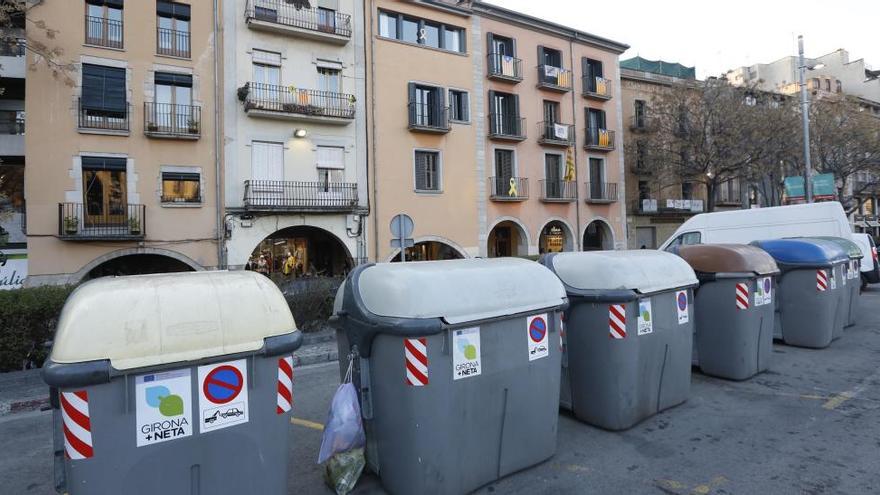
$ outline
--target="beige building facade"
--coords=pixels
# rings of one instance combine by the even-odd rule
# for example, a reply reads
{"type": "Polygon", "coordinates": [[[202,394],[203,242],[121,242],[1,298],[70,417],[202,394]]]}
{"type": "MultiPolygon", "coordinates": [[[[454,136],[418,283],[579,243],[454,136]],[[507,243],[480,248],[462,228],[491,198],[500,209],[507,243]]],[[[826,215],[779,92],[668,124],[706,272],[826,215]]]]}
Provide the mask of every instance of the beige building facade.
{"type": "MultiPolygon", "coordinates": [[[[25,172],[29,274],[26,284],[77,283],[101,275],[210,269],[218,266],[218,158],[214,116],[221,110],[216,105],[214,13],[212,2],[150,2],[114,0],[75,0],[37,4],[28,15],[57,31],[54,39],[41,40],[48,46],[64,47],[58,62],[72,65],[72,70],[61,72],[29,52],[28,63],[34,67],[26,79],[26,112],[32,116],[25,143],[29,164],[25,172]]],[[[39,40],[42,33],[34,29],[33,38],[39,40]]]]}

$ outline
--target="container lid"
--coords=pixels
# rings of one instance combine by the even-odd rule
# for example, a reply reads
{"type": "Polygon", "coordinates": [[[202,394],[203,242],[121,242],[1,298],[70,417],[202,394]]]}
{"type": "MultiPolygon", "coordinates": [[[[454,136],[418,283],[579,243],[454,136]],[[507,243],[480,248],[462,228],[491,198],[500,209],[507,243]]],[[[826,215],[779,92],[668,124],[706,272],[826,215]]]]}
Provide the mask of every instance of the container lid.
{"type": "Polygon", "coordinates": [[[587,290],[633,290],[645,294],[687,286],[696,285],[698,281],[692,268],[682,258],[666,252],[650,250],[630,250],[625,251],[568,252],[555,254],[551,258],[552,269],[566,285],[576,289],[587,290]]]}
{"type": "Polygon", "coordinates": [[[415,319],[440,318],[451,324],[466,322],[560,306],[566,302],[566,293],[559,281],[551,272],[538,263],[516,258],[478,259],[376,264],[365,268],[355,280],[354,290],[360,296],[366,310],[377,316],[415,319]]]}
{"type": "Polygon", "coordinates": [[[750,244],[759,247],[767,252],[779,263],[791,265],[824,265],[849,260],[848,254],[841,247],[834,243],[826,240],[802,238],[787,238],[785,239],[777,239],[754,241],[750,244]]]}
{"type": "Polygon", "coordinates": [[[757,247],[743,244],[708,244],[704,245],[697,245],[681,246],[676,253],[683,258],[695,271],[705,273],[753,273],[759,275],[767,275],[779,273],[779,269],[774,259],[765,251],[757,247]]]}
{"type": "Polygon", "coordinates": [[[816,236],[810,238],[831,241],[838,245],[846,251],[850,259],[861,259],[863,255],[862,251],[858,244],[857,244],[851,240],[839,237],[825,236],[816,236]]]}
{"type": "Polygon", "coordinates": [[[98,278],[83,285],[73,292],[62,310],[50,358],[54,363],[67,364],[107,359],[115,369],[123,370],[259,350],[264,346],[264,338],[290,333],[296,330],[295,322],[283,295],[269,279],[254,272],[240,271],[233,272],[215,271],[205,272],[98,278]]]}

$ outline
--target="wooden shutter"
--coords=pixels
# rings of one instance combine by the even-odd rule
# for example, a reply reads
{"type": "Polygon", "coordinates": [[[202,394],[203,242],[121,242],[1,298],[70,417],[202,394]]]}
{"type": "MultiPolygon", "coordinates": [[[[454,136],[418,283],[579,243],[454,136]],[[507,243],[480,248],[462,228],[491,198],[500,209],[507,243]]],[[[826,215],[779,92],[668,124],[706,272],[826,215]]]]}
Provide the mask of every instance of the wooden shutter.
{"type": "Polygon", "coordinates": [[[463,121],[470,121],[470,117],[469,112],[470,108],[469,103],[469,93],[464,91],[460,92],[460,102],[462,115],[461,113],[460,118],[463,121]]]}
{"type": "Polygon", "coordinates": [[[416,116],[419,112],[416,103],[416,83],[410,82],[407,86],[408,96],[407,105],[408,109],[409,121],[409,125],[414,125],[417,121],[416,116]]]}
{"type": "Polygon", "coordinates": [[[538,44],[537,48],[538,66],[546,65],[545,64],[545,50],[544,46],[538,44]]]}
{"type": "Polygon", "coordinates": [[[491,54],[495,53],[494,48],[494,34],[492,33],[488,33],[487,36],[487,54],[491,54]]]}
{"type": "Polygon", "coordinates": [[[126,73],[124,68],[107,67],[87,64],[82,65],[82,90],[81,95],[82,105],[86,108],[117,111],[125,111],[127,102],[126,87],[126,73]]]}
{"type": "Polygon", "coordinates": [[[516,135],[523,135],[523,126],[520,120],[520,116],[519,95],[511,95],[513,104],[512,113],[512,117],[507,117],[511,119],[510,120],[512,127],[511,131],[516,135]]]}
{"type": "Polygon", "coordinates": [[[414,169],[416,188],[418,190],[427,190],[427,175],[426,171],[427,165],[427,153],[417,151],[415,154],[415,162],[414,169]]]}
{"type": "Polygon", "coordinates": [[[434,117],[432,120],[433,124],[441,127],[445,127],[448,121],[448,114],[445,113],[446,101],[446,91],[442,88],[433,88],[434,98],[434,117]]]}
{"type": "Polygon", "coordinates": [[[555,182],[560,180],[561,173],[560,168],[560,156],[553,154],[545,155],[545,177],[548,182],[555,182]]]}
{"type": "Polygon", "coordinates": [[[509,150],[496,150],[495,156],[496,160],[495,166],[499,184],[506,189],[507,185],[506,181],[513,176],[512,152],[509,150]]]}

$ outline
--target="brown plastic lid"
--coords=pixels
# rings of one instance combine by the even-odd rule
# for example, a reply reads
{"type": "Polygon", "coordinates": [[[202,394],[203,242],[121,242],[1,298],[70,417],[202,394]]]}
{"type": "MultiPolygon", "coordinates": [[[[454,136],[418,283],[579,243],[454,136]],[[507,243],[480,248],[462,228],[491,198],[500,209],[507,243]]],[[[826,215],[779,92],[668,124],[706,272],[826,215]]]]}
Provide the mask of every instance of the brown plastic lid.
{"type": "Polygon", "coordinates": [[[696,272],[711,273],[754,273],[760,275],[776,274],[780,271],[774,259],[766,252],[758,247],[742,244],[700,244],[680,247],[678,253],[696,272]]]}

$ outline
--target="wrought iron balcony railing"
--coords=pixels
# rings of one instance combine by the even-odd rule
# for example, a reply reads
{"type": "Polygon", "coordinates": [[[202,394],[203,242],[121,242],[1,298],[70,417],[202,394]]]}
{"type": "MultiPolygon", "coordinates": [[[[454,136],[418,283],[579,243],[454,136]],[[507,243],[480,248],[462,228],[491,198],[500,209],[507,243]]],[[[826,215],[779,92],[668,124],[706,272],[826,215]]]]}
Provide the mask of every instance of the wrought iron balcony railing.
{"type": "Polygon", "coordinates": [[[541,191],[541,200],[545,202],[571,202],[577,200],[577,183],[573,181],[557,180],[545,180],[539,180],[541,191]]]}
{"type": "Polygon", "coordinates": [[[246,180],[244,184],[245,188],[243,201],[246,209],[255,210],[280,211],[348,211],[356,209],[358,204],[357,183],[316,182],[259,180],[246,180]]]}
{"type": "Polygon", "coordinates": [[[589,203],[610,203],[618,201],[618,183],[588,182],[586,184],[586,190],[585,201],[589,203]]]}
{"type": "Polygon", "coordinates": [[[287,27],[301,29],[318,33],[323,33],[343,37],[350,38],[352,34],[351,21],[350,15],[337,12],[333,10],[320,8],[298,8],[287,2],[280,0],[248,0],[245,13],[246,21],[259,21],[287,27]]]}
{"type": "Polygon", "coordinates": [[[181,31],[163,28],[157,28],[157,54],[182,58],[191,58],[190,34],[188,31],[181,31]]]}
{"type": "Polygon", "coordinates": [[[523,201],[527,200],[529,196],[528,191],[528,179],[520,177],[489,177],[488,182],[490,190],[490,199],[496,201],[523,201]]]}
{"type": "Polygon", "coordinates": [[[123,49],[123,39],[124,35],[123,22],[101,17],[85,16],[85,44],[119,49],[123,49]]]}
{"type": "Polygon", "coordinates": [[[537,67],[538,77],[538,86],[542,88],[563,92],[572,91],[572,74],[571,70],[547,65],[540,65],[537,67]]]}
{"type": "Polygon", "coordinates": [[[408,105],[408,117],[409,129],[426,132],[441,133],[445,133],[450,131],[449,118],[449,107],[437,107],[426,103],[410,102],[408,105]]]}
{"type": "Polygon", "coordinates": [[[243,98],[245,111],[254,110],[279,114],[296,115],[318,118],[353,119],[355,115],[355,99],[353,95],[340,93],[266,84],[262,83],[249,82],[239,90],[239,96],[243,98]]]}
{"type": "Polygon", "coordinates": [[[522,64],[522,60],[508,55],[497,53],[491,53],[487,56],[488,62],[488,78],[503,80],[514,82],[519,82],[523,80],[522,64]]]}
{"type": "Polygon", "coordinates": [[[144,107],[144,131],[146,135],[154,137],[165,137],[191,139],[198,139],[200,135],[201,125],[200,106],[182,105],[151,102],[145,102],[144,107]]]}
{"type": "Polygon", "coordinates": [[[589,127],[585,129],[586,134],[585,149],[608,151],[615,149],[615,131],[596,127],[589,127]]]}
{"type": "Polygon", "coordinates": [[[539,142],[545,144],[563,146],[573,146],[575,142],[575,130],[574,125],[562,124],[562,123],[542,121],[538,123],[539,142]]]}
{"type": "Polygon", "coordinates": [[[130,105],[125,105],[124,109],[112,108],[101,108],[83,104],[82,99],[78,99],[78,125],[80,129],[85,130],[113,131],[126,132],[130,130],[130,105]]]}
{"type": "Polygon", "coordinates": [[[145,206],[140,204],[115,204],[99,203],[93,204],[71,203],[58,203],[58,234],[60,238],[79,240],[120,240],[143,239],[146,235],[145,206]]]}
{"type": "Polygon", "coordinates": [[[518,116],[506,113],[495,113],[489,115],[489,137],[497,139],[506,140],[521,141],[526,138],[525,131],[525,119],[518,116]]]}
{"type": "Polygon", "coordinates": [[[594,99],[603,100],[609,100],[612,96],[612,81],[603,77],[597,77],[583,76],[583,96],[594,99]]]}

